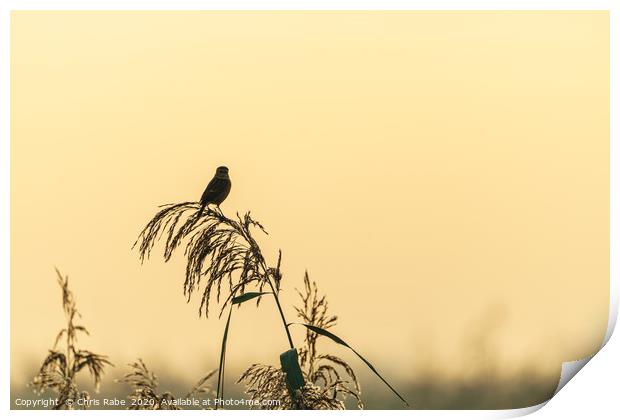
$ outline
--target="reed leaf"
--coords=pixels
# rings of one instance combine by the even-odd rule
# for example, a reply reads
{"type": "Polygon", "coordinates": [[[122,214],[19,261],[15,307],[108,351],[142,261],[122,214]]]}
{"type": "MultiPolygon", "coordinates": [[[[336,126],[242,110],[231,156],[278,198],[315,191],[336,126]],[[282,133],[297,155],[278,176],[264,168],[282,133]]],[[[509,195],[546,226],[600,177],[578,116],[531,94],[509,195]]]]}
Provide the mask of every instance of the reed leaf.
{"type": "Polygon", "coordinates": [[[280,359],[282,370],[285,374],[285,380],[292,400],[296,402],[296,398],[298,391],[304,387],[305,383],[303,375],[298,359],[298,353],[296,349],[290,349],[280,355],[280,359]]]}
{"type": "Polygon", "coordinates": [[[348,348],[354,352],[388,387],[407,407],[410,407],[408,403],[383,377],[370,362],[366,359],[360,354],[352,347],[339,337],[332,333],[326,330],[309,324],[301,323],[290,323],[287,325],[301,325],[314,332],[320,335],[327,337],[331,339],[335,342],[348,348]]]}
{"type": "Polygon", "coordinates": [[[235,304],[239,304],[244,302],[258,297],[264,295],[268,294],[272,294],[272,292],[249,292],[240,296],[234,297],[231,301],[233,305],[235,304]]]}

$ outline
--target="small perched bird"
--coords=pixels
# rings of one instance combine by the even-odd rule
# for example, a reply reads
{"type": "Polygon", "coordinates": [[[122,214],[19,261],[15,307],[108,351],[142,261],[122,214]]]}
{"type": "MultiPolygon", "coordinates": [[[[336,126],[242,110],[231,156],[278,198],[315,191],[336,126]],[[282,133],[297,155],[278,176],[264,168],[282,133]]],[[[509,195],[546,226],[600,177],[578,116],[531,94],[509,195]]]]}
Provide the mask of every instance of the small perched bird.
{"type": "Polygon", "coordinates": [[[196,217],[196,221],[201,216],[205,208],[210,204],[215,204],[220,212],[219,206],[227,197],[231,189],[231,181],[228,174],[228,168],[224,166],[218,167],[214,176],[207,186],[201,197],[201,207],[196,217]]]}

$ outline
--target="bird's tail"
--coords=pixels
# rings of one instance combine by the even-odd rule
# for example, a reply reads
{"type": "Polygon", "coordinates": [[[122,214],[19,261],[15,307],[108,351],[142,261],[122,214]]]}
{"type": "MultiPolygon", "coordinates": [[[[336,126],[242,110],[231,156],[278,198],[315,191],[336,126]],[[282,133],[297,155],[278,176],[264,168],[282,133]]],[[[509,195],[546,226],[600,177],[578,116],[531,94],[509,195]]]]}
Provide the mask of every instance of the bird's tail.
{"type": "Polygon", "coordinates": [[[195,219],[197,222],[203,213],[206,207],[206,204],[202,204],[201,208],[200,208],[195,217],[195,219]]]}

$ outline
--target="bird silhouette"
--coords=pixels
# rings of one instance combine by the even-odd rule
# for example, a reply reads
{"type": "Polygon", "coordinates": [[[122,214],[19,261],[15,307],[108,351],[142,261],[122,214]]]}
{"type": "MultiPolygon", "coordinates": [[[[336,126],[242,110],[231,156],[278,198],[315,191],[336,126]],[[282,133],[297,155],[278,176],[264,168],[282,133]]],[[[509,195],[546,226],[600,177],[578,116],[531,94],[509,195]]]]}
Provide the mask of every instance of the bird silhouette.
{"type": "Polygon", "coordinates": [[[218,167],[214,176],[207,186],[201,197],[201,207],[196,216],[196,220],[200,218],[206,207],[210,204],[215,204],[220,212],[221,214],[220,204],[226,199],[230,192],[231,188],[231,181],[228,174],[228,168],[224,166],[218,167]]]}

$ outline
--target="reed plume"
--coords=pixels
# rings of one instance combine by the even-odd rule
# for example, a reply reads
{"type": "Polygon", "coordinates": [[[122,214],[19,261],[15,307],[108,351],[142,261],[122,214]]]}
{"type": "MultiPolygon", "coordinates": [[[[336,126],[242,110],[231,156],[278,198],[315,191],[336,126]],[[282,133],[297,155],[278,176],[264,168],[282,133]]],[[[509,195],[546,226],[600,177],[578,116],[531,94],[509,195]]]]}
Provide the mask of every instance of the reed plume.
{"type": "Polygon", "coordinates": [[[83,325],[76,324],[77,318],[81,318],[74,296],[70,289],[68,276],[63,277],[60,271],[56,269],[58,283],[62,292],[62,304],[67,326],[60,330],[49,353],[43,362],[38,372],[29,385],[33,387],[35,391],[39,395],[48,390],[55,392],[58,397],[53,409],[62,409],[85,408],[84,404],[76,406],[75,401],[83,398],[86,402],[90,397],[87,391],[79,390],[75,376],[86,368],[94,382],[95,390],[98,392],[105,365],[113,366],[107,356],[94,353],[90,351],[76,348],[78,333],[90,334],[83,325]],[[64,349],[57,347],[64,337],[64,349]]]}
{"type": "Polygon", "coordinates": [[[183,289],[184,294],[189,302],[193,293],[201,287],[201,281],[205,278],[199,309],[199,316],[208,317],[209,303],[213,294],[218,303],[223,300],[220,317],[228,305],[229,313],[222,341],[216,398],[223,397],[226,345],[233,304],[255,299],[258,307],[264,294],[272,294],[279,312],[290,348],[294,348],[292,338],[278,297],[282,276],[280,268],[283,255],[279,251],[277,264],[273,267],[268,265],[253,235],[253,230],[257,229],[267,234],[263,226],[247,212],[244,216],[236,214],[236,219],[227,218],[223,213],[203,208],[200,203],[184,202],[184,203],[164,205],[147,224],[139,235],[133,247],[138,246],[141,261],[148,259],[155,244],[165,236],[163,255],[166,263],[186,239],[184,254],[186,261],[185,279],[183,289]],[[228,288],[228,297],[222,299],[222,288],[228,288]],[[246,288],[251,286],[255,290],[246,294],[246,288]],[[265,292],[267,286],[270,291],[265,292]]]}
{"type": "MultiPolygon", "coordinates": [[[[320,336],[317,332],[307,329],[304,344],[298,351],[303,376],[306,384],[298,390],[292,399],[286,383],[286,376],[281,369],[270,365],[254,364],[241,375],[237,383],[246,383],[246,392],[255,400],[280,400],[280,405],[255,406],[256,408],[271,409],[345,409],[345,399],[351,396],[356,402],[358,408],[363,409],[360,386],[352,367],[339,357],[329,354],[322,354],[317,351],[317,341],[320,336]]],[[[319,295],[316,282],[310,281],[307,271],[304,277],[304,291],[297,291],[303,304],[295,308],[301,322],[326,330],[336,325],[337,317],[329,314],[326,295],[319,295]]]]}
{"type": "MultiPolygon", "coordinates": [[[[183,408],[176,403],[177,399],[172,393],[168,392],[158,393],[159,381],[155,373],[148,369],[148,368],[141,358],[138,361],[130,364],[131,371],[124,376],[120,381],[130,386],[132,391],[128,396],[129,400],[133,402],[127,409],[132,410],[180,410],[183,408]]],[[[210,395],[214,394],[211,388],[207,385],[207,381],[215,374],[216,370],[212,370],[203,377],[197,383],[183,398],[190,398],[201,395],[210,395]]]]}
{"type": "MultiPolygon", "coordinates": [[[[189,302],[194,293],[203,286],[199,309],[199,316],[208,316],[210,298],[214,295],[217,302],[224,300],[220,315],[235,294],[243,294],[248,286],[254,286],[260,293],[269,285],[275,294],[279,289],[281,278],[279,258],[277,266],[272,267],[268,266],[253,235],[254,228],[267,233],[261,224],[252,218],[249,212],[242,216],[237,213],[236,219],[230,219],[218,212],[207,208],[202,214],[198,213],[201,204],[193,202],[184,203],[164,205],[160,211],[150,220],[140,234],[134,246],[138,246],[141,261],[148,259],[155,244],[164,237],[164,260],[168,262],[183,240],[187,240],[184,250],[184,255],[187,259],[183,289],[184,294],[189,302]],[[223,300],[222,288],[227,288],[228,296],[223,300]]],[[[257,306],[261,299],[260,295],[257,299],[257,306]]]]}
{"type": "Polygon", "coordinates": [[[331,408],[344,408],[344,399],[350,395],[356,400],[359,408],[363,406],[360,397],[360,386],[352,369],[344,360],[332,355],[316,353],[317,336],[324,336],[350,349],[407,405],[406,401],[378,372],[373,365],[339,337],[328,331],[336,323],[336,316],[328,316],[326,296],[319,297],[316,283],[310,282],[307,272],[304,279],[304,291],[300,293],[303,305],[296,310],[301,322],[296,323],[307,328],[304,346],[298,350],[294,345],[289,329],[292,324],[287,322],[279,299],[282,253],[278,253],[278,260],[275,266],[268,265],[253,235],[255,229],[267,234],[264,227],[247,213],[232,219],[210,209],[202,211],[200,203],[185,202],[164,205],[147,224],[139,235],[133,247],[138,246],[141,262],[149,258],[156,243],[160,240],[164,242],[163,257],[167,262],[185,240],[184,256],[187,260],[183,290],[188,302],[196,291],[203,287],[198,316],[208,316],[209,303],[213,296],[218,303],[222,301],[220,317],[228,306],[228,315],[223,335],[218,373],[217,400],[223,399],[226,348],[233,306],[255,299],[257,307],[264,295],[272,295],[280,315],[290,348],[280,355],[281,370],[272,366],[254,365],[243,374],[239,380],[246,383],[249,395],[266,399],[277,395],[282,404],[269,407],[294,409],[331,408]],[[228,297],[222,298],[223,288],[227,289],[228,297]]]}

